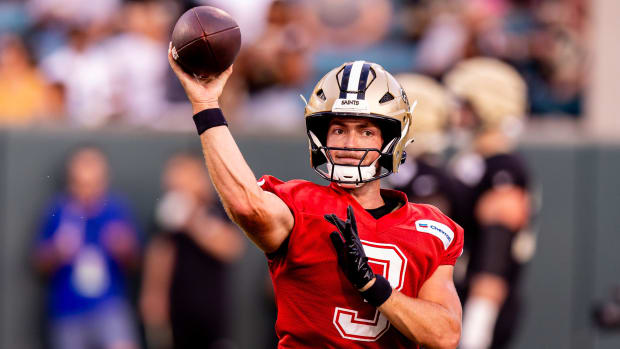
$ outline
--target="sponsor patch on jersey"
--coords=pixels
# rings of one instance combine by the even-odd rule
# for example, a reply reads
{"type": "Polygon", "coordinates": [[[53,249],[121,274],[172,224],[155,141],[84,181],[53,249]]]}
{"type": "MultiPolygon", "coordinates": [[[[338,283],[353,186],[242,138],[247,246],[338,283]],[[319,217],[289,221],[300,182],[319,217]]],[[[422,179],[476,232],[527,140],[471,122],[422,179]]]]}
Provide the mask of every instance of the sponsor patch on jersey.
{"type": "Polygon", "coordinates": [[[418,231],[431,234],[435,236],[441,240],[444,246],[445,251],[449,247],[454,238],[454,233],[449,227],[444,224],[431,220],[419,220],[415,222],[416,228],[418,231]]]}
{"type": "Polygon", "coordinates": [[[362,99],[337,99],[334,103],[332,108],[332,112],[342,112],[363,113],[369,113],[369,109],[367,101],[362,99]]]}

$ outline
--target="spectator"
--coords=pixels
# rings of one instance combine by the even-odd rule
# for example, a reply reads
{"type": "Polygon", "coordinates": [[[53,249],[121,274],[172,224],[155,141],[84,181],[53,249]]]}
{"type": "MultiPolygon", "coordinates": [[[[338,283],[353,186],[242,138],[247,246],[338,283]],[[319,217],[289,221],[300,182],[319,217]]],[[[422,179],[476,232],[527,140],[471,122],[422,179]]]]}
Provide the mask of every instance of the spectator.
{"type": "Polygon", "coordinates": [[[36,57],[40,59],[67,45],[73,28],[97,27],[100,32],[110,29],[110,21],[118,10],[122,0],[94,0],[86,1],[64,0],[26,0],[25,5],[32,27],[29,33],[29,42],[37,43],[34,47],[36,57]]]}
{"type": "Polygon", "coordinates": [[[164,335],[171,332],[174,348],[225,348],[229,340],[229,326],[231,303],[228,281],[228,265],[240,257],[244,247],[244,241],[233,224],[228,220],[211,187],[206,169],[199,158],[188,155],[177,155],[168,161],[163,180],[166,192],[156,211],[157,221],[162,232],[153,239],[147,250],[141,299],[141,310],[147,333],[147,338],[150,347],[165,348],[170,340],[164,335]]]}
{"type": "Polygon", "coordinates": [[[65,110],[70,124],[74,126],[87,127],[96,127],[107,123],[117,112],[117,105],[113,99],[115,87],[111,75],[111,71],[108,59],[108,55],[101,45],[101,41],[105,38],[107,29],[96,25],[88,25],[84,26],[74,26],[69,33],[69,44],[58,49],[43,59],[40,66],[47,79],[53,83],[61,86],[64,93],[65,110]]]}
{"type": "Polygon", "coordinates": [[[419,42],[419,51],[415,60],[416,69],[429,75],[437,77],[441,76],[444,72],[464,57],[467,43],[469,39],[469,33],[461,17],[457,7],[452,2],[436,2],[429,8],[430,18],[431,18],[419,42]]]}
{"type": "MultiPolygon", "coordinates": [[[[104,45],[108,54],[108,61],[113,78],[114,96],[118,108],[117,112],[122,116],[122,122],[130,125],[154,127],[160,124],[168,106],[166,95],[166,75],[169,71],[165,55],[168,45],[171,27],[171,22],[177,11],[167,3],[163,1],[153,1],[143,2],[131,1],[124,5],[120,18],[122,32],[108,40],[104,45]]],[[[174,122],[179,123],[178,117],[174,122]]]]}
{"type": "Polygon", "coordinates": [[[52,347],[60,349],[87,348],[137,348],[137,342],[131,309],[125,291],[125,272],[135,268],[139,259],[140,246],[137,232],[126,206],[120,198],[108,192],[108,165],[104,154],[96,148],[86,147],[80,149],[71,156],[67,165],[67,191],[55,198],[44,219],[44,223],[36,243],[34,256],[37,268],[48,277],[48,312],[52,347]]]}
{"type": "MultiPolygon", "coordinates": [[[[241,121],[238,126],[245,131],[268,130],[272,132],[291,132],[303,130],[303,119],[295,117],[304,107],[299,95],[310,74],[311,66],[310,53],[310,36],[304,27],[299,22],[300,5],[284,1],[274,1],[269,10],[266,29],[255,43],[246,48],[241,54],[235,67],[248,92],[247,96],[236,111],[237,116],[241,121]]],[[[232,92],[230,87],[226,92],[232,92]]],[[[232,80],[233,87],[236,82],[232,80]]]]}
{"type": "Polygon", "coordinates": [[[103,23],[110,19],[118,9],[122,0],[94,0],[86,2],[71,0],[28,0],[28,6],[30,14],[38,21],[52,21],[76,25],[83,25],[89,23],[103,23]]]}
{"type": "Polygon", "coordinates": [[[50,105],[50,90],[47,83],[32,61],[26,47],[19,37],[8,35],[0,36],[0,92],[0,126],[6,126],[25,125],[31,123],[39,117],[49,114],[59,107],[50,105]]]}

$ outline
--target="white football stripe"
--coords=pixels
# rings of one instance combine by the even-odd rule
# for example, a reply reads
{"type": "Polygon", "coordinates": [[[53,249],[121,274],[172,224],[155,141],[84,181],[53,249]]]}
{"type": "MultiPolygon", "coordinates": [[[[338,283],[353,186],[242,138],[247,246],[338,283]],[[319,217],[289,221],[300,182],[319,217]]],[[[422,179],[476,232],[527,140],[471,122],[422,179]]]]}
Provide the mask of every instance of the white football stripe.
{"type": "MultiPolygon", "coordinates": [[[[349,76],[349,80],[347,88],[347,91],[357,91],[358,89],[359,82],[362,69],[365,62],[363,61],[355,61],[352,66],[352,68],[349,76]]],[[[346,99],[357,99],[357,93],[348,93],[346,99]]]]}

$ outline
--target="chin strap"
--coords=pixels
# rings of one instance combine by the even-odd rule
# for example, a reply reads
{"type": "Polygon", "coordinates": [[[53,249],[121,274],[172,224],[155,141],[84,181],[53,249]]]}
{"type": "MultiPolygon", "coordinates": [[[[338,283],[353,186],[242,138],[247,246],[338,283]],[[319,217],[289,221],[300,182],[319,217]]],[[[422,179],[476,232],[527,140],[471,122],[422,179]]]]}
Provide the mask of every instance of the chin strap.
{"type": "Polygon", "coordinates": [[[370,179],[374,177],[376,173],[376,165],[378,158],[374,162],[367,166],[352,166],[333,164],[329,162],[326,164],[327,168],[327,175],[337,181],[344,182],[348,182],[357,184],[364,180],[370,179]]]}

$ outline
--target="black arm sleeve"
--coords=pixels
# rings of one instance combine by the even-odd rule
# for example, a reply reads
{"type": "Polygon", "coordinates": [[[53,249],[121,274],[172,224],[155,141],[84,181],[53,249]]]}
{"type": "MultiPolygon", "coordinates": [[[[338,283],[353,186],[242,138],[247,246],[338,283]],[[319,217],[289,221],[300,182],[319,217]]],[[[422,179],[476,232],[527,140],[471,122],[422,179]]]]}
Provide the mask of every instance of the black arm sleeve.
{"type": "Polygon", "coordinates": [[[494,225],[490,226],[484,226],[480,228],[480,238],[478,241],[477,252],[474,257],[474,268],[476,272],[487,272],[496,275],[505,279],[509,279],[512,266],[512,260],[511,249],[512,243],[515,233],[503,226],[499,225],[494,225]]]}

